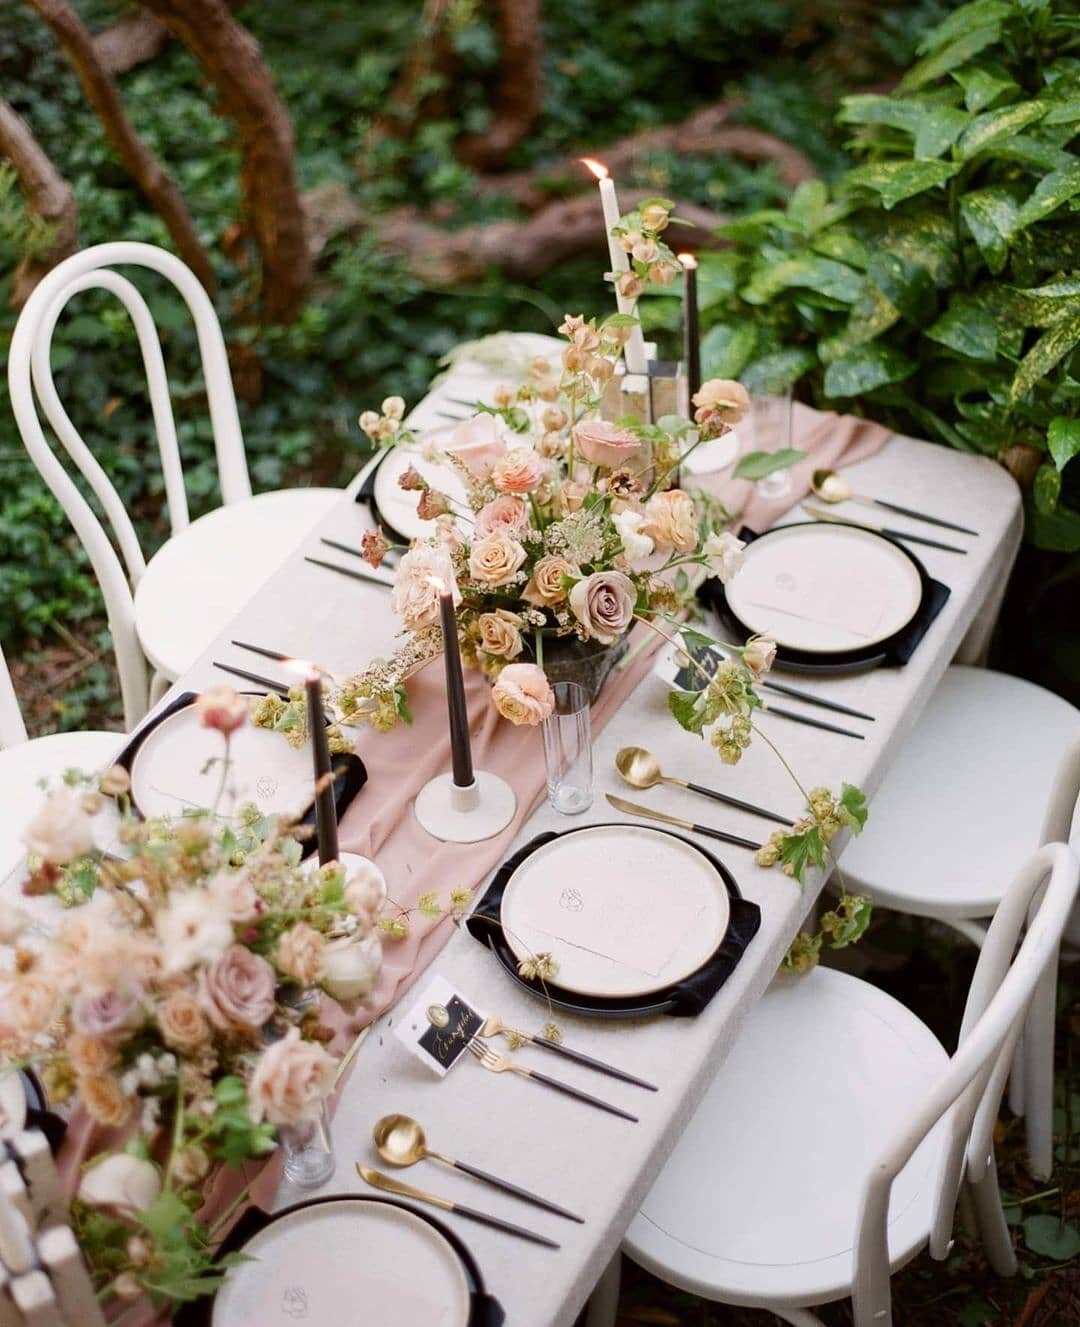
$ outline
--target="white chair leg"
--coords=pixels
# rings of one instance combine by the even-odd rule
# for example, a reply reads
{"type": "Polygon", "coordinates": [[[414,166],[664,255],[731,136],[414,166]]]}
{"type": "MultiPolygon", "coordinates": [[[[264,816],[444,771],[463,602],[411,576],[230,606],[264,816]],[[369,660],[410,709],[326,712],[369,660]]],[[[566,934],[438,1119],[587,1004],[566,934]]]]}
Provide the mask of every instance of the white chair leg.
{"type": "Polygon", "coordinates": [[[986,937],[986,927],[976,921],[959,918],[945,918],[938,919],[960,934],[981,950],[986,937]]]}
{"type": "Polygon", "coordinates": [[[1025,1127],[1029,1170],[1034,1177],[1041,1180],[1049,1179],[1053,1168],[1054,1021],[1056,1001],[1058,967],[1055,954],[1035,990],[1030,1005],[1017,1055],[1021,1063],[1024,1087],[1025,1127]]]}
{"type": "Polygon", "coordinates": [[[158,703],[172,684],[171,680],[159,671],[155,671],[150,682],[149,703],[151,707],[158,703]]]}
{"type": "Polygon", "coordinates": [[[614,1327],[618,1309],[621,1275],[621,1252],[616,1252],[597,1284],[589,1300],[584,1327],[614,1327]]]}
{"type": "Polygon", "coordinates": [[[774,1305],[770,1305],[768,1310],[785,1322],[790,1324],[794,1327],[824,1327],[822,1320],[816,1315],[807,1309],[794,1307],[778,1307],[774,1305]]]}
{"type": "Polygon", "coordinates": [[[1025,1067],[1026,1060],[1025,1043],[1028,1038],[1021,1032],[1014,1052],[1008,1085],[1008,1092],[1007,1096],[1010,1112],[1017,1118],[1025,1116],[1027,1110],[1026,1087],[1025,1080],[1026,1076],[1025,1067]]]}
{"type": "Polygon", "coordinates": [[[1001,1276],[1012,1276],[1016,1274],[1018,1266],[1008,1226],[1005,1220],[997,1180],[996,1165],[991,1165],[980,1182],[967,1184],[975,1211],[979,1234],[989,1261],[995,1272],[1001,1276]]]}

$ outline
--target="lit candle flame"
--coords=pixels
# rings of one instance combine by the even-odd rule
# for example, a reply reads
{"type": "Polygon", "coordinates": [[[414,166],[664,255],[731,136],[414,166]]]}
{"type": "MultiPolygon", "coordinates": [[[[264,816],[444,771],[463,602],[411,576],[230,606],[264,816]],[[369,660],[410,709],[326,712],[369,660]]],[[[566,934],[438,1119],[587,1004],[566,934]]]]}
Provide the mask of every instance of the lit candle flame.
{"type": "Polygon", "coordinates": [[[434,588],[441,594],[447,593],[447,589],[446,582],[436,574],[432,574],[426,577],[427,583],[434,588]]]}
{"type": "Polygon", "coordinates": [[[597,180],[609,178],[609,169],[601,162],[595,159],[584,157],[579,159],[594,176],[597,180]]]}
{"type": "Polygon", "coordinates": [[[684,269],[693,270],[698,266],[696,258],[693,254],[687,253],[681,253],[677,255],[678,260],[684,269]]]}
{"type": "Polygon", "coordinates": [[[284,669],[305,680],[313,678],[319,678],[321,674],[319,668],[313,662],[300,658],[290,658],[281,661],[284,669]]]}

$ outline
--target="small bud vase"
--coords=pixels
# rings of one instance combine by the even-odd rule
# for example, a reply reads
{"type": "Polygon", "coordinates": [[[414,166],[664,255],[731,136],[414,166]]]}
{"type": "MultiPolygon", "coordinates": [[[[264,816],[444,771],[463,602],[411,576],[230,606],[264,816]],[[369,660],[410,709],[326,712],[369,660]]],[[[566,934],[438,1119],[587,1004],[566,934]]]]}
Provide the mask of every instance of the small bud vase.
{"type": "Polygon", "coordinates": [[[325,1100],[316,1120],[296,1125],[282,1125],[278,1127],[278,1138],[284,1154],[283,1169],[285,1177],[297,1186],[304,1188],[317,1188],[330,1179],[336,1168],[331,1135],[329,1114],[325,1100]]]}

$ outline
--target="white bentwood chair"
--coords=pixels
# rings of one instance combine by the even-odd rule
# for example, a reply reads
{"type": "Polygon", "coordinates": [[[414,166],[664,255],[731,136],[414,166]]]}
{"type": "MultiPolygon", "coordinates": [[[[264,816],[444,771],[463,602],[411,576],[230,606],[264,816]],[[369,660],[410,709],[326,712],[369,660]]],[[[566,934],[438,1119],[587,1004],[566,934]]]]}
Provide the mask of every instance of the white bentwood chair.
{"type": "MultiPolygon", "coordinates": [[[[809,1307],[852,1296],[855,1327],[892,1327],[890,1276],[925,1247],[939,1261],[949,1254],[957,1197],[975,1221],[993,1267],[1001,1276],[1015,1273],[1016,1261],[997,1186],[992,1136],[1008,1069],[1031,997],[1054,958],[1077,891],[1080,863],[1066,844],[1039,848],[1006,891],[985,939],[967,999],[957,1050],[952,1057],[917,1017],[888,995],[856,977],[819,967],[805,977],[778,977],[752,1014],[628,1231],[622,1248],[634,1261],[669,1283],[710,1300],[770,1310],[795,1327],[821,1327],[809,1307]]],[[[617,1255],[591,1301],[587,1327],[611,1327],[618,1299],[619,1260],[617,1255]]]]}
{"type": "MultiPolygon", "coordinates": [[[[1080,790],[1080,712],[1064,699],[1023,679],[979,668],[950,667],[874,796],[865,832],[844,848],[841,865],[846,885],[853,892],[870,895],[876,905],[944,922],[979,947],[985,942],[986,922],[998,908],[1012,872],[1040,844],[1068,841],[1080,790]]],[[[1030,1169],[1035,1176],[1048,1179],[1052,1169],[1053,1031],[1057,965],[1054,961],[1031,1008],[1009,1090],[1013,1113],[1024,1115],[1030,1169]]],[[[1076,941],[1077,911],[1066,933],[1076,941]]]]}
{"type": "Polygon", "coordinates": [[[170,682],[184,672],[340,496],[339,490],[310,487],[252,495],[225,343],[213,305],[193,273],[176,257],[148,243],[118,242],[94,246],[69,257],[44,277],[23,307],[12,338],[8,369],[11,399],[18,426],[30,456],[66,512],[87,551],[103,593],[116,649],[127,725],[132,727],[170,682]],[[126,308],[134,326],[146,372],[172,533],[147,564],[130,518],[116,490],[74,426],[59,397],[50,367],[51,342],[62,312],[73,296],[92,287],[111,291],[126,308]],[[111,268],[128,264],[151,270],[168,277],[186,302],[197,332],[224,505],[191,523],[164,360],[152,313],[134,283],[111,268]],[[35,394],[47,421],[98,500],[113,531],[123,564],[98,518],[51,449],[38,417],[35,394]],[[155,672],[148,691],[147,661],[155,672]]]}
{"type": "Polygon", "coordinates": [[[89,772],[105,768],[112,762],[123,744],[123,735],[114,732],[86,731],[58,733],[34,739],[28,738],[8,668],[0,650],[0,787],[3,791],[3,811],[0,815],[0,890],[25,859],[26,851],[23,834],[43,799],[42,780],[57,785],[65,771],[72,769],[89,772]]]}

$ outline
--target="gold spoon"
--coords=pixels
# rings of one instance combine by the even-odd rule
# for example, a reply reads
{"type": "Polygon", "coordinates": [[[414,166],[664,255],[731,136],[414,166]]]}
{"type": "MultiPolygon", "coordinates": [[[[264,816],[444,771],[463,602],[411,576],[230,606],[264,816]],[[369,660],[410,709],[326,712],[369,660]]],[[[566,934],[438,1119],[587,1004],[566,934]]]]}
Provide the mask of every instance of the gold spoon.
{"type": "Polygon", "coordinates": [[[664,775],[656,757],[646,749],[638,747],[624,747],[617,752],[615,759],[616,768],[624,782],[635,788],[647,789],[663,783],[689,790],[788,827],[792,824],[791,819],[710,788],[682,779],[664,775]]]}
{"type": "Polygon", "coordinates": [[[978,535],[977,531],[928,514],[853,491],[845,479],[832,469],[818,469],[813,472],[811,482],[814,493],[825,502],[833,504],[849,500],[883,509],[944,528],[971,535],[978,535]]]}
{"type": "Polygon", "coordinates": [[[550,1212],[582,1224],[583,1218],[525,1189],[427,1147],[425,1134],[420,1124],[410,1117],[400,1114],[390,1114],[377,1121],[373,1130],[373,1140],[379,1157],[389,1165],[403,1168],[425,1159],[436,1160],[550,1212]]]}

